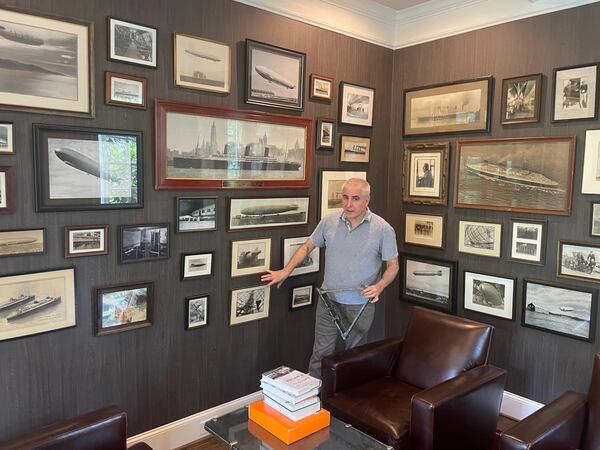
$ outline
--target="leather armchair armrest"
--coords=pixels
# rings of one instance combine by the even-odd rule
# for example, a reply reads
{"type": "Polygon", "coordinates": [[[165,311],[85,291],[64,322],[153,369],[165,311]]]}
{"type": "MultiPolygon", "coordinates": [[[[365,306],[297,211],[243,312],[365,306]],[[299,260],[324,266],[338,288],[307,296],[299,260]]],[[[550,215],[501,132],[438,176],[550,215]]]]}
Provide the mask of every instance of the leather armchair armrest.
{"type": "Polygon", "coordinates": [[[586,414],[586,397],[582,394],[570,391],[550,403],[524,419],[501,435],[501,449],[508,450],[516,450],[569,449],[580,449],[586,414]]]}
{"type": "Polygon", "coordinates": [[[412,446],[421,450],[438,450],[442,449],[465,450],[479,450],[491,448],[494,439],[506,377],[506,371],[489,365],[474,368],[442,383],[414,395],[412,401],[410,433],[412,446]]]}

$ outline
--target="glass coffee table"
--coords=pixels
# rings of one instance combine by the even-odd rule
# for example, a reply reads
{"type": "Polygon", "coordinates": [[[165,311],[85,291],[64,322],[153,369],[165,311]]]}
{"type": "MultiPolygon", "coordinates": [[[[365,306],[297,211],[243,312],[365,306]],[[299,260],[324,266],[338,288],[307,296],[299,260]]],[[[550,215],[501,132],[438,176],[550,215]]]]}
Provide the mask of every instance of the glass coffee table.
{"type": "Polygon", "coordinates": [[[244,407],[223,416],[211,419],[205,423],[205,429],[212,435],[217,438],[232,449],[241,450],[278,450],[282,449],[299,450],[317,449],[324,450],[389,450],[393,448],[383,444],[351,426],[340,421],[332,416],[330,426],[293,443],[288,446],[254,422],[248,420],[248,408],[244,407]]]}

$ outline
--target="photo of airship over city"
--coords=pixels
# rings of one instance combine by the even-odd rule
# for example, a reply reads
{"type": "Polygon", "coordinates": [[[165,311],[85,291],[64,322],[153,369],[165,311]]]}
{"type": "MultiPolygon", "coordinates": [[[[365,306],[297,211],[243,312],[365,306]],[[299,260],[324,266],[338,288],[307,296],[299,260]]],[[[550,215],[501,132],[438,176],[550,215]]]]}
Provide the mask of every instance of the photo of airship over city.
{"type": "Polygon", "coordinates": [[[181,87],[219,92],[230,92],[230,65],[231,51],[229,46],[197,37],[176,33],[175,38],[175,84],[181,87]]]}
{"type": "Polygon", "coordinates": [[[452,282],[451,278],[452,274],[451,267],[445,265],[422,261],[407,257],[405,261],[405,283],[404,294],[407,299],[414,300],[432,306],[451,308],[450,296],[451,297],[452,282]]]}
{"type": "Polygon", "coordinates": [[[230,204],[230,211],[229,230],[235,230],[268,227],[308,224],[308,219],[309,197],[277,197],[275,198],[232,198],[230,204]]]}

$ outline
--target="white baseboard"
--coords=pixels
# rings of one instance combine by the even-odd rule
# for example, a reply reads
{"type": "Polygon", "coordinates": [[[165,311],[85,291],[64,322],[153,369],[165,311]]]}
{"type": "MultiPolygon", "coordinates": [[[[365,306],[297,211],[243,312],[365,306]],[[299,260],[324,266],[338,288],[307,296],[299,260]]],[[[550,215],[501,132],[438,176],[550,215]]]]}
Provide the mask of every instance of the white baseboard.
{"type": "Polygon", "coordinates": [[[545,405],[534,401],[507,391],[504,391],[501,407],[501,414],[517,420],[522,420],[545,405]]]}

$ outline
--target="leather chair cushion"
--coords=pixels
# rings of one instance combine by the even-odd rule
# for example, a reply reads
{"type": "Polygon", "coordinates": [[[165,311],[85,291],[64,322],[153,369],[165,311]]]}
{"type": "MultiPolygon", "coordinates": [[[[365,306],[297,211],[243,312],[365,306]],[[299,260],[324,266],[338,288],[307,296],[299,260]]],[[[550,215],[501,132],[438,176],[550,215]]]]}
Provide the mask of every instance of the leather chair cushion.
{"type": "Polygon", "coordinates": [[[582,450],[591,450],[600,448],[600,362],[600,352],[594,356],[592,376],[587,398],[588,406],[588,410],[582,450]]]}

